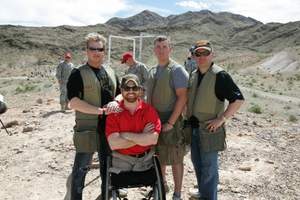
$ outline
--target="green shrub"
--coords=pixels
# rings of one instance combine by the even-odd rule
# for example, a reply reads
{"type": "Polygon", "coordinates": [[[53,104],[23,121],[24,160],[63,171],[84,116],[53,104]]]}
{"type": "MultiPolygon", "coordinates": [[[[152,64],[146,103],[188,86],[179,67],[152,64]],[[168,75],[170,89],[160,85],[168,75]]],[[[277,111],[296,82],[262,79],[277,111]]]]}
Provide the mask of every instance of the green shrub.
{"type": "Polygon", "coordinates": [[[253,113],[260,114],[262,113],[262,110],[260,106],[256,104],[252,105],[248,110],[248,111],[253,113]]]}
{"type": "Polygon", "coordinates": [[[257,97],[259,96],[255,93],[253,93],[252,97],[256,98],[257,97]]]}
{"type": "Polygon", "coordinates": [[[32,91],[38,86],[31,84],[25,84],[27,85],[19,86],[15,89],[16,93],[25,93],[31,91],[32,91]]]}
{"type": "Polygon", "coordinates": [[[294,115],[290,115],[288,121],[293,122],[299,121],[298,120],[294,115]]]}

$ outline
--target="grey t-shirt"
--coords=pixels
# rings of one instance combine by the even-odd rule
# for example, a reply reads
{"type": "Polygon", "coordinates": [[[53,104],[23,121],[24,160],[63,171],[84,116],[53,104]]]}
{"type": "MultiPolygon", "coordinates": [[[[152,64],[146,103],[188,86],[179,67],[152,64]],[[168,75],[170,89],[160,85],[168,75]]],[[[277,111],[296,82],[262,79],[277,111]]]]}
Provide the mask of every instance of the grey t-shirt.
{"type": "MultiPolygon", "coordinates": [[[[171,75],[171,79],[170,84],[171,88],[174,88],[175,90],[181,88],[188,88],[188,85],[189,75],[185,69],[184,68],[184,67],[176,63],[172,68],[171,75]]],[[[158,64],[157,68],[156,77],[155,76],[156,80],[161,75],[162,71],[163,70],[165,66],[159,66],[158,64]]]]}

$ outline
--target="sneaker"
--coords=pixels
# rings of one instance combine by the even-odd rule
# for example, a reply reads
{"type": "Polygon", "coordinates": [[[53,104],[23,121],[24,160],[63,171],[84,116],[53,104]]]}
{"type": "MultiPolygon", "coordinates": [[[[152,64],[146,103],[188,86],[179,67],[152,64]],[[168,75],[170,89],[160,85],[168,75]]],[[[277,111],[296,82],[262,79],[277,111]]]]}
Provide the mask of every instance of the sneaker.
{"type": "Polygon", "coordinates": [[[128,190],[124,188],[122,189],[118,189],[119,195],[122,199],[123,198],[127,196],[128,192],[128,190]]]}
{"type": "Polygon", "coordinates": [[[172,200],[182,200],[182,198],[177,196],[173,194],[172,200]]]}
{"type": "Polygon", "coordinates": [[[189,191],[189,196],[190,194],[191,198],[196,199],[200,199],[200,194],[197,188],[191,188],[189,191]]]}

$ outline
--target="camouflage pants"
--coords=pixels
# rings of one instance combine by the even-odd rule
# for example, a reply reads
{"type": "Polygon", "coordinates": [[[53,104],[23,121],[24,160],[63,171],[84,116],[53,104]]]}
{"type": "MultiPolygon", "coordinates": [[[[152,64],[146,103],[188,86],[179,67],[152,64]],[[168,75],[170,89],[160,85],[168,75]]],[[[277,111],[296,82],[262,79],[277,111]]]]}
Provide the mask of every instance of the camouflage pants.
{"type": "Polygon", "coordinates": [[[66,105],[68,102],[67,93],[67,89],[66,84],[61,84],[59,85],[60,93],[60,104],[62,105],[66,105]]]}

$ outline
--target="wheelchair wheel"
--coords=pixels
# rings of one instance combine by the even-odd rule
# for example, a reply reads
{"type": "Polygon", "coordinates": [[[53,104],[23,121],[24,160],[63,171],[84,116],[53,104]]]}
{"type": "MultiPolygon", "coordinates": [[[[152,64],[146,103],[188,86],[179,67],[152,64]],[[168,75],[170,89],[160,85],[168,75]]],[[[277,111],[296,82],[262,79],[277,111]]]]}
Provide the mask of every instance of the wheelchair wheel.
{"type": "Polygon", "coordinates": [[[164,184],[163,183],[163,179],[159,162],[157,157],[155,155],[154,158],[154,164],[156,172],[157,179],[156,183],[153,188],[153,199],[156,200],[166,200],[164,184]]]}
{"type": "Polygon", "coordinates": [[[109,163],[111,163],[111,159],[108,155],[107,160],[106,172],[105,187],[105,192],[103,195],[103,191],[102,194],[103,196],[104,194],[104,200],[109,200],[110,198],[110,191],[111,187],[109,170],[109,163]]]}

